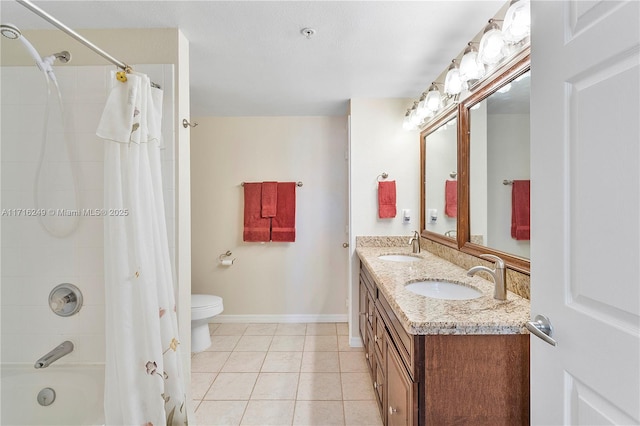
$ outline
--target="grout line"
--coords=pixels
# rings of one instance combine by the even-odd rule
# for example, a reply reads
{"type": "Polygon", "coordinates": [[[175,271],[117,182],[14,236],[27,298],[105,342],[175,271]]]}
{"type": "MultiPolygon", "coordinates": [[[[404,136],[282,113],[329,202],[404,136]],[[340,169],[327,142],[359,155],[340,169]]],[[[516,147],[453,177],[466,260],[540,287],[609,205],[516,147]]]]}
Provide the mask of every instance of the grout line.
{"type": "MultiPolygon", "coordinates": [[[[302,353],[301,361],[297,369],[297,379],[295,395],[293,401],[294,407],[291,419],[290,425],[294,424],[296,412],[298,407],[298,401],[300,382],[302,373],[302,358],[304,358],[304,353],[308,352],[313,353],[320,353],[335,352],[337,356],[339,381],[340,385],[342,412],[342,424],[346,425],[346,415],[345,396],[343,386],[343,375],[348,372],[343,371],[343,367],[341,361],[341,354],[354,352],[364,356],[364,352],[360,351],[340,350],[338,329],[336,324],[335,334],[325,335],[307,335],[307,324],[305,324],[305,334],[302,334],[305,338],[303,345],[302,351],[283,351],[286,352],[298,352],[302,353]],[[305,351],[306,337],[316,337],[319,336],[335,336],[338,350],[332,351],[316,351],[318,350],[305,351]]],[[[264,367],[267,356],[271,353],[284,352],[282,351],[272,351],[273,339],[277,334],[271,335],[271,341],[260,366],[255,382],[247,400],[241,400],[246,403],[239,424],[243,421],[247,413],[248,405],[252,400],[251,398],[256,387],[258,379],[263,372],[264,367]]],[[[202,398],[196,405],[194,412],[198,410],[204,401],[207,394],[210,390],[221,371],[213,372],[215,375],[214,379],[205,392],[202,398]]],[[[248,327],[244,329],[242,334],[233,336],[240,336],[238,342],[230,352],[225,363],[229,361],[233,355],[242,352],[235,349],[240,340],[245,334],[248,327]]],[[[279,335],[284,336],[292,337],[300,335],[279,335]]],[[[313,371],[308,373],[323,373],[321,372],[313,371]]]]}

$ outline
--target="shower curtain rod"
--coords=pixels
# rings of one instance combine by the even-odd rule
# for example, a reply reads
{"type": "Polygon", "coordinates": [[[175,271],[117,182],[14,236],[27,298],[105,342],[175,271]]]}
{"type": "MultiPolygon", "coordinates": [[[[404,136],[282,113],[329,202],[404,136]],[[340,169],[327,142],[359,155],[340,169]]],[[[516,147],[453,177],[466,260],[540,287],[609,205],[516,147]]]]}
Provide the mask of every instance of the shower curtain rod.
{"type": "MultiPolygon", "coordinates": [[[[17,2],[33,12],[58,28],[107,60],[126,72],[132,71],[134,69],[127,64],[117,59],[85,38],[39,7],[35,5],[29,0],[16,0],[17,2]]],[[[152,87],[160,88],[160,86],[155,83],[151,82],[152,87]]]]}

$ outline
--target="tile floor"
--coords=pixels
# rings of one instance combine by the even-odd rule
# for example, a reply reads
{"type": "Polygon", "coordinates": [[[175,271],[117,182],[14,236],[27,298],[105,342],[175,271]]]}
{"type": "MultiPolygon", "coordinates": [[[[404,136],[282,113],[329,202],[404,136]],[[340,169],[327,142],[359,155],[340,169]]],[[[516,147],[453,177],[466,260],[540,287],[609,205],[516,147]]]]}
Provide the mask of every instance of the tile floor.
{"type": "Polygon", "coordinates": [[[224,324],[210,324],[212,335],[212,347],[192,356],[191,386],[197,424],[201,426],[210,425],[324,425],[382,426],[362,348],[349,348],[347,323],[273,324],[224,324]]]}

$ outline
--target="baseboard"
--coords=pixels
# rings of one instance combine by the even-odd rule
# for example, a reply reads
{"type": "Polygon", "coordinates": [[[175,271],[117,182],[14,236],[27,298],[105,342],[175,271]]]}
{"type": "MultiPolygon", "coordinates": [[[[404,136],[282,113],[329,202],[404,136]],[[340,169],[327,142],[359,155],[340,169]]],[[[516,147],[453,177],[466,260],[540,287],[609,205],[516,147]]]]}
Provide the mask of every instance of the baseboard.
{"type": "Polygon", "coordinates": [[[211,322],[214,323],[329,323],[333,322],[337,323],[342,322],[348,322],[348,314],[342,314],[297,315],[226,315],[222,314],[214,317],[211,322]]]}
{"type": "Polygon", "coordinates": [[[359,337],[351,337],[349,340],[349,346],[352,347],[364,347],[362,339],[359,337]]]}

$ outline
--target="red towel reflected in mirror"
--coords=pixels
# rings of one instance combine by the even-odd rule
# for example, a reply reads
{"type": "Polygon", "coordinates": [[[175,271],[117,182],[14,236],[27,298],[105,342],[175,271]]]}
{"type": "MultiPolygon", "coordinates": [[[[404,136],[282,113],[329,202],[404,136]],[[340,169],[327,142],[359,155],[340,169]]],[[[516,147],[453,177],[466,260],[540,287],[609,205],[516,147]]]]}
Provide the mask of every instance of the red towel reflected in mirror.
{"type": "Polygon", "coordinates": [[[457,181],[453,180],[445,180],[445,207],[444,211],[446,216],[454,218],[457,216],[457,181]]]}
{"type": "Polygon", "coordinates": [[[512,188],[512,210],[511,233],[512,238],[519,240],[530,240],[530,180],[514,180],[512,188]]]}

